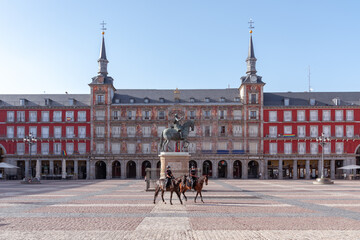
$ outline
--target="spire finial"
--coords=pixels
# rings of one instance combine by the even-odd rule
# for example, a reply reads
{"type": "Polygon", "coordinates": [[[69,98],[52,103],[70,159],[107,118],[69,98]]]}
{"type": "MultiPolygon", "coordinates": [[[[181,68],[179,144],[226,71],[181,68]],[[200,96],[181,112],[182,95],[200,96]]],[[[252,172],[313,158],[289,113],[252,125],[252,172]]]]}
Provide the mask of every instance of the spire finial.
{"type": "Polygon", "coordinates": [[[102,33],[103,36],[105,34],[105,30],[107,30],[105,27],[106,23],[103,21],[99,24],[103,26],[101,27],[102,33]]]}
{"type": "Polygon", "coordinates": [[[251,30],[254,29],[253,23],[254,24],[253,20],[250,18],[249,23],[248,21],[250,32],[249,30],[250,34],[254,31],[251,30]]]}

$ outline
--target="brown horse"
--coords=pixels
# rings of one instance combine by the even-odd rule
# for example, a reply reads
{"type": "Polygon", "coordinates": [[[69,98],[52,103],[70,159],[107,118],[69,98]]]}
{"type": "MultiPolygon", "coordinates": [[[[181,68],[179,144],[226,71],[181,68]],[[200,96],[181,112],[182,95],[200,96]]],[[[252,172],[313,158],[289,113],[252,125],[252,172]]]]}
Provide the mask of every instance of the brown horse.
{"type": "MultiPolygon", "coordinates": [[[[194,189],[197,193],[194,200],[195,204],[198,194],[200,194],[201,200],[204,203],[201,192],[203,187],[204,181],[207,186],[208,184],[208,176],[206,175],[203,176],[198,178],[194,187],[194,189]]],[[[187,175],[184,175],[180,184],[180,194],[182,193],[186,201],[187,201],[187,198],[185,194],[186,191],[191,189],[192,188],[190,180],[187,175]]]]}
{"type": "Polygon", "coordinates": [[[181,178],[171,179],[172,183],[169,187],[165,187],[165,179],[159,179],[156,183],[157,185],[155,190],[154,199],[154,205],[159,192],[161,189],[161,193],[162,201],[166,204],[165,200],[164,199],[164,192],[166,191],[170,191],[170,203],[172,206],[172,197],[174,190],[177,195],[179,199],[181,204],[183,204],[181,199],[180,196],[180,190],[179,186],[181,182],[181,178]]]}

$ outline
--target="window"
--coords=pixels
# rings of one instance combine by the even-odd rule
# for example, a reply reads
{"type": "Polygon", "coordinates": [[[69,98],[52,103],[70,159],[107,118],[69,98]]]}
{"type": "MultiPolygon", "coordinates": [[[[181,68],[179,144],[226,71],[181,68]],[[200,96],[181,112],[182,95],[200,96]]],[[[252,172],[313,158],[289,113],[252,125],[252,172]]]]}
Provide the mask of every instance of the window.
{"type": "Polygon", "coordinates": [[[14,138],[14,127],[12,126],[8,126],[7,129],[7,138],[14,138]]]}
{"type": "Polygon", "coordinates": [[[26,99],[20,99],[19,103],[21,107],[22,106],[25,106],[26,102],[26,99]]]}
{"type": "Polygon", "coordinates": [[[292,126],[284,126],[284,134],[292,134],[292,126]]]}
{"type": "Polygon", "coordinates": [[[159,98],[160,103],[164,103],[165,101],[165,99],[163,98],[159,98]]]}
{"type": "Polygon", "coordinates": [[[259,127],[255,125],[250,125],[249,128],[249,136],[252,137],[258,137],[258,131],[259,127]]]}
{"type": "Polygon", "coordinates": [[[227,142],[218,142],[217,145],[217,150],[227,150],[227,142]]]}
{"type": "Polygon", "coordinates": [[[311,106],[314,106],[316,102],[315,99],[311,98],[310,101],[309,101],[311,106]]]}
{"type": "Polygon", "coordinates": [[[256,104],[257,102],[257,94],[250,94],[250,103],[252,104],[256,104]]]}
{"type": "Polygon", "coordinates": [[[219,130],[220,136],[226,136],[226,126],[219,126],[219,130]]]}
{"type": "Polygon", "coordinates": [[[284,143],[284,153],[287,154],[292,154],[292,143],[284,143]]]}
{"type": "Polygon", "coordinates": [[[297,110],[297,121],[305,121],[305,111],[303,110],[297,110]]]}
{"type": "Polygon", "coordinates": [[[120,118],[120,112],[118,111],[112,111],[112,120],[119,120],[120,118]]]}
{"type": "Polygon", "coordinates": [[[191,137],[195,137],[197,133],[197,128],[198,127],[194,126],[194,131],[190,131],[188,136],[191,137]]]}
{"type": "Polygon", "coordinates": [[[254,119],[253,120],[257,119],[257,111],[250,111],[250,119],[254,119]]]}
{"type": "Polygon", "coordinates": [[[285,106],[289,106],[289,98],[284,98],[284,104],[285,106]]]}
{"type": "Polygon", "coordinates": [[[130,103],[135,103],[135,99],[134,98],[130,98],[130,103]]]}
{"type": "Polygon", "coordinates": [[[269,143],[269,148],[270,154],[277,154],[277,143],[269,143]]]}
{"type": "Polygon", "coordinates": [[[243,150],[243,146],[242,142],[233,142],[233,149],[236,150],[243,150]]]}
{"type": "Polygon", "coordinates": [[[335,136],[338,137],[343,137],[343,126],[342,125],[338,125],[336,126],[335,127],[335,136]]]}
{"type": "Polygon", "coordinates": [[[223,97],[221,97],[220,100],[220,102],[225,102],[225,98],[223,97]]]}
{"type": "Polygon", "coordinates": [[[131,126],[132,127],[127,127],[127,131],[128,137],[135,137],[135,130],[136,132],[135,127],[131,126]]]}
{"type": "Polygon", "coordinates": [[[86,126],[79,126],[78,129],[78,137],[81,138],[86,138],[86,126]]]}
{"type": "Polygon", "coordinates": [[[298,144],[298,153],[301,154],[305,154],[306,144],[307,143],[301,142],[299,143],[298,144]]]}
{"type": "Polygon", "coordinates": [[[151,112],[147,110],[145,111],[143,111],[143,119],[146,120],[150,120],[151,116],[151,112]]]}
{"type": "Polygon", "coordinates": [[[324,137],[331,137],[331,126],[323,126],[323,129],[324,137]]]}
{"type": "Polygon", "coordinates": [[[53,150],[54,154],[58,155],[61,154],[61,143],[54,143],[53,146],[53,150]]]}
{"type": "Polygon", "coordinates": [[[101,110],[97,110],[95,113],[95,120],[101,120],[99,121],[105,120],[105,111],[101,110]]]}
{"type": "Polygon", "coordinates": [[[135,148],[135,144],[131,143],[128,143],[127,145],[127,149],[129,154],[134,154],[136,150],[135,148]]]}
{"type": "Polygon", "coordinates": [[[42,111],[41,114],[41,121],[44,122],[49,122],[49,112],[47,111],[42,111]]]}
{"type": "Polygon", "coordinates": [[[249,150],[250,154],[257,154],[258,150],[258,144],[253,142],[250,142],[249,145],[249,150]]]}
{"type": "Polygon", "coordinates": [[[142,153],[147,154],[149,154],[151,150],[150,145],[151,144],[145,143],[143,144],[142,145],[142,153]]]}
{"type": "Polygon", "coordinates": [[[343,121],[343,110],[335,110],[335,121],[343,121]]]}
{"type": "Polygon", "coordinates": [[[21,126],[18,126],[17,129],[17,138],[24,138],[25,136],[25,127],[21,126]]]}
{"type": "Polygon", "coordinates": [[[219,110],[219,119],[226,119],[226,110],[219,110]]]}
{"type": "Polygon", "coordinates": [[[112,126],[112,137],[120,137],[121,131],[121,127],[119,126],[112,126]]]}
{"type": "Polygon", "coordinates": [[[204,110],[204,118],[206,119],[210,119],[211,114],[210,116],[210,110],[204,110]]]}
{"type": "Polygon", "coordinates": [[[188,115],[189,113],[189,119],[195,119],[196,118],[196,114],[195,111],[191,110],[192,111],[189,111],[188,115]]]}
{"type": "Polygon", "coordinates": [[[284,121],[288,122],[291,121],[292,121],[292,112],[290,111],[284,111],[284,121]]]}
{"type": "Polygon", "coordinates": [[[310,150],[311,154],[318,154],[318,143],[316,142],[311,142],[310,145],[310,150]]]}
{"type": "Polygon", "coordinates": [[[205,102],[208,103],[210,102],[210,98],[205,98],[205,102]]]}
{"type": "Polygon", "coordinates": [[[45,98],[44,101],[45,106],[50,106],[51,102],[51,99],[47,98],[45,98]]]}
{"type": "Polygon", "coordinates": [[[165,111],[158,111],[158,117],[160,120],[164,120],[165,118],[165,111]]]}
{"type": "Polygon", "coordinates": [[[142,127],[142,132],[144,137],[150,137],[151,133],[151,128],[149,126],[146,126],[142,127]]]}
{"type": "Polygon", "coordinates": [[[96,153],[99,154],[103,154],[104,152],[104,143],[96,143],[96,153]]]}
{"type": "Polygon", "coordinates": [[[233,125],[233,135],[236,136],[242,136],[242,126],[240,125],[233,125]]]}
{"type": "Polygon", "coordinates": [[[29,135],[30,133],[35,137],[37,137],[37,127],[35,126],[30,126],[29,129],[29,135]]]}
{"type": "Polygon", "coordinates": [[[41,127],[41,137],[44,138],[49,138],[49,127],[45,126],[46,127],[41,127]]]}
{"type": "Polygon", "coordinates": [[[17,122],[25,122],[25,112],[23,111],[18,111],[17,114],[17,122]]]}
{"type": "Polygon", "coordinates": [[[298,137],[305,137],[306,136],[305,127],[306,126],[298,126],[297,131],[298,129],[298,134],[297,132],[298,137]]]}
{"type": "Polygon", "coordinates": [[[353,121],[354,119],[354,111],[352,110],[346,110],[346,120],[349,121],[353,121]]]}
{"type": "Polygon", "coordinates": [[[310,121],[318,121],[318,111],[316,110],[310,110],[310,121]]]}
{"type": "Polygon", "coordinates": [[[190,102],[193,103],[195,102],[195,98],[190,98],[190,102]]]}
{"type": "Polygon", "coordinates": [[[16,144],[17,150],[16,150],[18,155],[24,155],[25,151],[25,143],[18,143],[16,144]]]}
{"type": "Polygon", "coordinates": [[[37,154],[37,143],[34,143],[30,145],[30,148],[31,154],[37,154]]]}
{"type": "Polygon", "coordinates": [[[347,126],[346,127],[346,136],[349,137],[354,137],[354,126],[349,125],[347,126]]]}
{"type": "Polygon", "coordinates": [[[269,114],[269,121],[272,122],[276,122],[277,120],[277,112],[275,111],[270,111],[269,114]]]}
{"type": "Polygon", "coordinates": [[[66,121],[69,122],[73,122],[74,120],[74,112],[72,111],[66,111],[66,121]]]}
{"type": "Polygon", "coordinates": [[[128,110],[127,113],[127,119],[130,120],[134,120],[136,115],[134,110],[128,110]]]}
{"type": "Polygon", "coordinates": [[[234,110],[233,113],[234,119],[237,120],[241,120],[242,118],[241,110],[234,110]]]}
{"type": "Polygon", "coordinates": [[[74,152],[74,143],[66,143],[66,152],[68,155],[72,155],[74,152]]]}
{"type": "Polygon", "coordinates": [[[144,103],[149,103],[149,98],[145,98],[144,101],[144,103]]]}
{"type": "Polygon", "coordinates": [[[333,101],[334,104],[338,106],[338,104],[339,106],[341,102],[339,98],[334,98],[333,101]]]}
{"type": "Polygon", "coordinates": [[[323,151],[324,151],[324,154],[330,154],[331,152],[331,143],[327,142],[328,143],[325,143],[323,151]]]}
{"type": "Polygon", "coordinates": [[[75,137],[74,132],[74,127],[72,126],[67,126],[66,129],[66,136],[67,138],[71,138],[75,137]]]}
{"type": "Polygon", "coordinates": [[[318,126],[310,126],[310,137],[318,137],[318,126]]]}
{"type": "Polygon", "coordinates": [[[103,126],[96,126],[95,130],[96,128],[96,137],[101,137],[102,139],[105,135],[105,127],[103,126]]]}
{"type": "Polygon", "coordinates": [[[190,143],[188,148],[190,153],[196,153],[196,143],[190,143]]]}
{"type": "Polygon", "coordinates": [[[240,97],[235,97],[234,100],[234,102],[240,102],[240,97]]]}
{"type": "Polygon", "coordinates": [[[164,126],[158,126],[158,132],[157,130],[158,136],[159,137],[160,137],[163,131],[166,127],[164,126]]]}
{"type": "Polygon", "coordinates": [[[343,154],[344,144],[343,142],[336,142],[335,144],[335,148],[336,154],[343,154]]]}
{"type": "Polygon", "coordinates": [[[75,105],[74,102],[75,104],[75,99],[74,98],[70,98],[68,99],[69,103],[69,106],[74,106],[75,105]]]}
{"type": "Polygon", "coordinates": [[[269,129],[269,136],[275,138],[277,137],[277,126],[270,126],[269,129]]]}
{"type": "Polygon", "coordinates": [[[37,122],[37,112],[35,111],[30,111],[29,114],[29,121],[32,122],[37,122]]]}
{"type": "Polygon", "coordinates": [[[213,150],[212,149],[212,143],[210,142],[203,142],[202,146],[202,150],[209,151],[213,150]]]}
{"type": "Polygon", "coordinates": [[[112,153],[115,154],[120,154],[120,143],[112,143],[111,145],[112,153]]]}
{"type": "Polygon", "coordinates": [[[323,113],[323,117],[322,121],[331,121],[331,111],[329,110],[323,110],[322,113],[323,113]]]}
{"type": "Polygon", "coordinates": [[[62,133],[61,126],[55,126],[54,129],[54,137],[57,138],[61,138],[62,137],[62,133]]]}
{"type": "Polygon", "coordinates": [[[14,112],[12,111],[8,111],[7,114],[7,122],[14,122],[14,112]]]}
{"type": "Polygon", "coordinates": [[[206,137],[210,137],[211,135],[211,126],[204,126],[204,136],[206,137]]]}
{"type": "Polygon", "coordinates": [[[62,112],[60,111],[54,111],[53,116],[53,121],[56,122],[61,122],[62,120],[62,112]]]}
{"type": "Polygon", "coordinates": [[[86,154],[86,143],[78,143],[78,150],[79,154],[86,154]]]}
{"type": "Polygon", "coordinates": [[[49,153],[49,143],[41,143],[41,151],[42,155],[48,155],[49,153]]]}
{"type": "Polygon", "coordinates": [[[104,104],[105,102],[105,96],[103,95],[96,95],[96,103],[99,104],[104,104]]]}
{"type": "Polygon", "coordinates": [[[86,111],[78,111],[78,122],[85,122],[86,120],[86,111]]]}

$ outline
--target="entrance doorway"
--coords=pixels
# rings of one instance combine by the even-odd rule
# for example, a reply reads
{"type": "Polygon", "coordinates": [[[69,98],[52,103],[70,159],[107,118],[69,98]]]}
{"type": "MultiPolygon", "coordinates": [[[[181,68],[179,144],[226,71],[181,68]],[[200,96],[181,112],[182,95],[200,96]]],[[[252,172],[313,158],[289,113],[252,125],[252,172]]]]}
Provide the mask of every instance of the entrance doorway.
{"type": "Polygon", "coordinates": [[[239,160],[235,160],[237,161],[234,161],[233,168],[233,178],[236,179],[240,179],[242,176],[242,165],[240,161],[239,160]]]}
{"type": "Polygon", "coordinates": [[[136,178],[136,163],[133,161],[129,161],[127,164],[126,168],[127,170],[127,178],[136,178]]]}
{"type": "Polygon", "coordinates": [[[151,168],[151,163],[148,161],[144,161],[142,164],[142,177],[144,178],[146,175],[146,170],[145,172],[146,168],[151,168]]]}
{"type": "Polygon", "coordinates": [[[86,179],[87,177],[86,165],[86,161],[81,160],[79,161],[78,162],[78,179],[86,179]]]}
{"type": "Polygon", "coordinates": [[[219,160],[218,167],[218,178],[226,178],[227,176],[227,162],[225,160],[221,160],[220,162],[219,160]]]}
{"type": "Polygon", "coordinates": [[[121,176],[121,165],[119,161],[114,161],[112,164],[112,178],[120,178],[121,176]]]}
{"type": "Polygon", "coordinates": [[[209,175],[207,176],[212,177],[212,165],[211,161],[207,160],[205,162],[204,160],[203,167],[203,175],[209,175]]]}
{"type": "Polygon", "coordinates": [[[23,160],[19,161],[17,161],[17,167],[19,167],[18,170],[17,175],[18,173],[18,178],[21,179],[25,178],[25,161],[23,160]]]}
{"type": "Polygon", "coordinates": [[[95,164],[95,179],[106,179],[106,163],[102,161],[97,161],[95,164]]]}
{"type": "Polygon", "coordinates": [[[248,164],[248,178],[250,179],[254,179],[258,178],[258,176],[259,164],[255,161],[250,161],[248,164]]]}

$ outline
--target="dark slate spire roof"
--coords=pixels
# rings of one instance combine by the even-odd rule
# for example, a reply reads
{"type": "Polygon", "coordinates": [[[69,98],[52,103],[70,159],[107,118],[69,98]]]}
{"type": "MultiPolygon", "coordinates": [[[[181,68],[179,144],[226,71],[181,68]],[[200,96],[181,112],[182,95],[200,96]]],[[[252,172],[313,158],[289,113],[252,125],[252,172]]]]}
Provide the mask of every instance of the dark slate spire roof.
{"type": "Polygon", "coordinates": [[[254,49],[252,38],[252,31],[250,31],[250,36],[249,45],[248,56],[246,60],[247,64],[247,69],[246,74],[256,74],[256,63],[257,59],[255,58],[254,49]]]}
{"type": "Polygon", "coordinates": [[[106,77],[108,73],[107,70],[107,65],[109,61],[107,60],[106,56],[105,43],[104,36],[104,32],[103,32],[101,48],[100,53],[100,58],[98,60],[99,66],[99,70],[98,74],[102,76],[106,77]]]}
{"type": "Polygon", "coordinates": [[[107,60],[106,55],[105,45],[104,34],[102,37],[102,43],[100,53],[100,59],[102,59],[107,60]]]}
{"type": "Polygon", "coordinates": [[[255,58],[253,43],[252,38],[252,34],[250,34],[249,50],[248,53],[248,59],[253,58],[255,58]]]}

